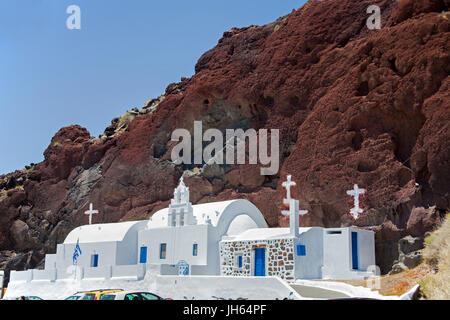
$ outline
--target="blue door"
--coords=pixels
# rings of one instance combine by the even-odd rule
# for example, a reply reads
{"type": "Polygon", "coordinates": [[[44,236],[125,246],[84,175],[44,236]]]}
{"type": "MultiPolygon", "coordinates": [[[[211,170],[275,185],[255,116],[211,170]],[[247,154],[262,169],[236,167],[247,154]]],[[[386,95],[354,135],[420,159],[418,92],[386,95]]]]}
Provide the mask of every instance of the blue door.
{"type": "Polygon", "coordinates": [[[254,276],[265,276],[265,248],[256,248],[255,251],[255,262],[254,266],[255,266],[254,272],[254,276]]]}
{"type": "Polygon", "coordinates": [[[140,248],[140,263],[147,263],[147,247],[144,246],[140,248]]]}
{"type": "Polygon", "coordinates": [[[358,234],[357,232],[353,232],[351,233],[352,247],[352,267],[354,270],[358,270],[359,269],[358,256],[358,234]]]}

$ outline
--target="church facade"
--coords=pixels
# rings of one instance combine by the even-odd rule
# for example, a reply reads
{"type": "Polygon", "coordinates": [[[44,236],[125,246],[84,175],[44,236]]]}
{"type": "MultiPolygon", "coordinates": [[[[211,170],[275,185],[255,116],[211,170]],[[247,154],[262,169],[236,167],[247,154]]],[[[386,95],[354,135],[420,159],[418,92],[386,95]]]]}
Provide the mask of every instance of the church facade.
{"type": "Polygon", "coordinates": [[[312,227],[310,228],[300,228],[298,237],[292,236],[288,228],[273,228],[263,232],[257,229],[249,230],[237,236],[226,238],[220,242],[221,270],[221,275],[246,276],[278,276],[283,279],[290,281],[297,279],[362,279],[371,275],[370,267],[376,265],[373,252],[374,248],[373,232],[354,228],[329,228],[312,227]]]}
{"type": "Polygon", "coordinates": [[[374,232],[351,227],[343,228],[299,227],[299,215],[305,212],[300,211],[298,201],[290,198],[290,192],[284,202],[289,204],[290,228],[269,228],[260,210],[250,202],[242,199],[193,205],[189,202],[189,189],[181,179],[169,206],[157,212],[148,220],[116,223],[83,225],[71,231],[62,244],[58,244],[56,253],[45,255],[45,270],[11,271],[11,281],[54,281],[72,279],[78,280],[91,279],[117,279],[142,280],[150,272],[160,275],[199,275],[255,277],[260,276],[277,276],[288,281],[299,279],[360,279],[374,274],[366,270],[375,264],[374,232]]]}

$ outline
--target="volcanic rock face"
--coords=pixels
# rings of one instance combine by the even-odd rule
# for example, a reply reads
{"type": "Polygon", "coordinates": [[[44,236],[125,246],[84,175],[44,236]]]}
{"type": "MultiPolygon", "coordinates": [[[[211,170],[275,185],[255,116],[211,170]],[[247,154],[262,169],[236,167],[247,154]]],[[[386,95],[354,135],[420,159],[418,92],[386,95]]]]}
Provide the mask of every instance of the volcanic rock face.
{"type": "Polygon", "coordinates": [[[270,226],[286,226],[289,221],[280,216],[283,192],[281,181],[290,173],[297,185],[292,194],[310,214],[301,218],[301,226],[318,225],[328,227],[356,225],[376,231],[377,263],[385,274],[400,257],[398,240],[409,235],[420,238],[437,225],[450,205],[450,127],[450,49],[448,0],[424,0],[378,1],[382,15],[382,29],[368,31],[366,10],[374,1],[358,0],[310,1],[300,9],[268,25],[234,29],[224,33],[218,44],[199,59],[194,77],[169,86],[163,96],[149,101],[141,111],[134,110],[115,120],[99,139],[92,138],[84,128],[73,126],[60,129],[45,152],[45,160],[32,168],[0,177],[0,268],[34,268],[46,253],[52,253],[71,228],[88,222],[84,212],[91,201],[101,213],[93,217],[94,223],[144,219],[167,205],[178,179],[184,172],[195,203],[241,198],[249,199],[261,209],[270,226]],[[216,166],[174,165],[170,160],[174,143],[170,141],[173,129],[186,128],[192,132],[194,120],[203,120],[203,128],[280,129],[280,172],[273,176],[259,176],[259,165],[238,165],[216,166]],[[362,200],[366,213],[355,222],[348,213],[353,201],[345,193],[355,183],[367,190],[362,200]]]}

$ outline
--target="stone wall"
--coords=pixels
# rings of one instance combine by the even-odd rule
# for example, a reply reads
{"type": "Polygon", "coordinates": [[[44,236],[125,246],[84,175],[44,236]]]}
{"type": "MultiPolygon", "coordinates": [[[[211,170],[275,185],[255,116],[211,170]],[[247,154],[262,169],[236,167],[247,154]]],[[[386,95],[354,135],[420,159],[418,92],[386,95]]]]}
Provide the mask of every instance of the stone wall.
{"type": "Polygon", "coordinates": [[[222,241],[220,244],[220,253],[221,275],[226,276],[252,276],[253,261],[253,250],[256,248],[266,247],[266,276],[278,276],[283,279],[290,280],[294,280],[295,261],[294,258],[294,243],[293,239],[277,239],[275,240],[262,240],[240,241],[222,241]],[[242,254],[242,268],[238,267],[237,255],[242,254]]]}

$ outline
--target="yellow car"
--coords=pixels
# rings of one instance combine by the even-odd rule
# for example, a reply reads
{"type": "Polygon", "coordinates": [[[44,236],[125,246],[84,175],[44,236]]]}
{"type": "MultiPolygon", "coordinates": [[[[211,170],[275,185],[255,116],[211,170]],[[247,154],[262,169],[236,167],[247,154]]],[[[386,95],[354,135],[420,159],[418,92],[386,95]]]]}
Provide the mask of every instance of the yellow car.
{"type": "Polygon", "coordinates": [[[105,294],[108,294],[123,291],[123,289],[98,289],[100,290],[95,290],[84,293],[84,296],[80,299],[83,300],[100,300],[100,297],[105,294]]]}

